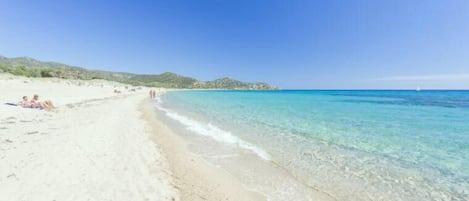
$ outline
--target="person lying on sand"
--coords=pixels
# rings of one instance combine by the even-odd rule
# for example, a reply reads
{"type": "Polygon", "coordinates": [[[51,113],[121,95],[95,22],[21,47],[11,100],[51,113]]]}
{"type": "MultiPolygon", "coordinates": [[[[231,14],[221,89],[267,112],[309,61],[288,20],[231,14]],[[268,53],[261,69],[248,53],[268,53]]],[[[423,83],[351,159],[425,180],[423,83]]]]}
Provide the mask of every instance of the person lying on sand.
{"type": "Polygon", "coordinates": [[[32,105],[32,107],[35,108],[43,108],[49,110],[54,109],[52,108],[56,108],[55,107],[52,102],[53,101],[48,100],[40,102],[39,99],[39,97],[36,93],[33,97],[32,101],[31,99],[32,105]]]}
{"type": "Polygon", "coordinates": [[[17,106],[19,106],[27,108],[32,108],[33,106],[32,102],[28,100],[28,97],[27,96],[23,96],[21,101],[18,102],[17,106]]]}

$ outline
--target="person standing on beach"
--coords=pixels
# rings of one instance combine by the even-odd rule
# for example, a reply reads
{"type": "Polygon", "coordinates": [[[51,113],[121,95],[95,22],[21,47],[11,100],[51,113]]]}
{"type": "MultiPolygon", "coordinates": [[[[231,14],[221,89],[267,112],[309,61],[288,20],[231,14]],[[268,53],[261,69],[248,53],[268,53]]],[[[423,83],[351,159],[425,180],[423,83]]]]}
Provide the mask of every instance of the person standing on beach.
{"type": "Polygon", "coordinates": [[[150,90],[149,93],[151,99],[154,99],[156,96],[156,91],[154,90],[150,90]]]}

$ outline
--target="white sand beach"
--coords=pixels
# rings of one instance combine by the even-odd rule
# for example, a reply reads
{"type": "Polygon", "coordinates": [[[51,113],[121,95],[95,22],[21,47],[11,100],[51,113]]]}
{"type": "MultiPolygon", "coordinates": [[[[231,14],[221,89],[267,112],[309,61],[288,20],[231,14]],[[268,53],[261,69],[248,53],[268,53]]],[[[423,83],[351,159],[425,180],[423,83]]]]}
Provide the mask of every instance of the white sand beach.
{"type": "Polygon", "coordinates": [[[100,80],[85,81],[56,79],[46,79],[19,77],[7,74],[0,74],[0,200],[18,201],[63,200],[232,200],[266,200],[262,195],[248,191],[232,176],[219,168],[210,165],[198,157],[189,153],[185,148],[184,142],[176,136],[164,125],[155,119],[148,103],[148,88],[143,88],[130,93],[122,84],[100,80]],[[37,93],[41,100],[51,99],[57,107],[52,111],[41,110],[7,105],[3,103],[17,103],[24,94],[30,98],[37,93]],[[121,90],[122,94],[114,94],[114,89],[121,90]]]}

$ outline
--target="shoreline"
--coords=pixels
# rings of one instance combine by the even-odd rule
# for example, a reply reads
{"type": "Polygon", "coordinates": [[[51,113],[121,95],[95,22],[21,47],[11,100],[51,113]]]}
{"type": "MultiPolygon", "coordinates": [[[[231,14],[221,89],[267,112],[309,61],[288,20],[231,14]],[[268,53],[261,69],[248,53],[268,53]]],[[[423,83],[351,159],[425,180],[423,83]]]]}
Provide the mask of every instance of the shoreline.
{"type": "Polygon", "coordinates": [[[265,196],[257,192],[250,191],[244,188],[242,183],[236,178],[224,170],[208,163],[198,156],[191,153],[187,148],[187,143],[173,132],[171,129],[157,119],[157,114],[153,111],[156,109],[152,107],[148,99],[141,102],[139,109],[142,112],[145,119],[152,128],[153,135],[152,139],[155,144],[163,150],[163,153],[168,161],[175,184],[175,188],[180,192],[181,200],[261,200],[266,200],[265,196]]]}
{"type": "MultiPolygon", "coordinates": [[[[152,125],[158,125],[160,131],[164,127],[165,132],[160,132],[166,134],[164,142],[174,140],[179,144],[180,148],[169,147],[167,152],[171,155],[167,157],[171,165],[176,163],[183,164],[183,160],[177,161],[170,160],[178,157],[170,153],[184,152],[189,155],[197,158],[208,165],[219,169],[235,178],[245,188],[263,195],[269,200],[309,200],[313,199],[317,200],[330,201],[339,200],[331,194],[309,185],[299,180],[284,168],[273,161],[258,155],[258,153],[239,144],[235,141],[225,141],[218,139],[220,135],[212,136],[202,132],[226,132],[210,125],[208,129],[191,119],[181,118],[173,118],[181,116],[166,108],[162,108],[160,100],[147,103],[148,111],[152,111],[154,116],[152,125]]],[[[161,146],[171,146],[170,143],[166,143],[161,146]]]]}
{"type": "MultiPolygon", "coordinates": [[[[342,200],[348,189],[359,189],[347,182],[339,175],[345,175],[338,166],[327,166],[326,173],[334,177],[303,177],[299,176],[313,174],[315,168],[325,168],[319,162],[306,172],[295,172],[288,168],[274,153],[271,160],[265,160],[254,151],[241,146],[238,140],[219,140],[220,132],[227,132],[228,139],[235,130],[219,127],[189,111],[180,110],[167,102],[149,99],[147,93],[150,88],[132,90],[125,88],[123,84],[100,80],[85,81],[75,80],[31,78],[21,77],[0,73],[0,150],[0,197],[11,201],[36,200],[166,200],[170,201],[191,200],[342,200]],[[10,106],[3,103],[14,103],[24,95],[40,94],[40,100],[51,99],[58,108],[50,111],[10,106]],[[333,185],[327,186],[309,183],[301,178],[314,178],[315,182],[326,183],[333,179],[337,179],[333,185]],[[119,94],[113,93],[116,88],[123,91],[119,94]],[[174,118],[177,113],[185,118],[174,118]]],[[[382,192],[367,188],[348,200],[376,199],[391,200],[391,192],[382,192]]],[[[403,175],[418,176],[424,174],[423,170],[410,168],[406,171],[382,170],[393,174],[372,173],[378,175],[403,175]]],[[[321,153],[323,158],[335,158],[342,155],[334,149],[323,149],[321,153]]],[[[382,164],[393,165],[390,161],[363,155],[365,159],[376,161],[382,164]]],[[[157,89],[157,100],[170,89],[157,89]]],[[[368,166],[343,166],[359,169],[368,166]]],[[[346,157],[338,157],[344,161],[353,161],[346,157]]],[[[396,184],[395,189],[405,186],[396,184]]],[[[441,198],[447,198],[446,194],[441,194],[441,198]]],[[[294,145],[300,150],[299,142],[294,145]]],[[[303,144],[310,147],[317,144],[303,144]]],[[[282,150],[290,150],[288,146],[282,150]]]]}
{"type": "MultiPolygon", "coordinates": [[[[279,111],[278,108],[288,108],[291,103],[284,100],[303,100],[299,104],[310,101],[287,93],[278,98],[278,102],[267,102],[279,104],[272,107],[263,106],[272,95],[262,93],[250,95],[246,93],[239,96],[236,92],[227,93],[211,92],[176,92],[162,96],[152,104],[160,115],[160,121],[174,130],[176,134],[186,141],[189,151],[210,163],[227,171],[238,179],[248,188],[268,196],[269,200],[307,200],[311,199],[324,200],[410,200],[421,199],[436,200],[463,199],[465,190],[463,161],[452,159],[454,166],[442,163],[442,166],[431,166],[432,160],[405,160],[409,158],[388,155],[355,145],[356,136],[366,136],[371,139],[377,136],[376,131],[388,124],[387,117],[383,119],[365,114],[362,118],[370,123],[376,120],[379,125],[369,124],[365,127],[357,127],[362,120],[355,121],[354,115],[348,116],[348,122],[354,123],[352,128],[362,128],[371,130],[357,130],[348,136],[341,135],[328,141],[314,138],[317,134],[315,129],[321,129],[321,123],[328,119],[332,122],[345,113],[326,115],[314,119],[307,107],[320,114],[324,114],[334,108],[334,101],[349,98],[331,96],[327,94],[313,96],[320,100],[327,99],[327,105],[319,101],[320,108],[312,107],[308,102],[292,112],[288,110],[279,111]],[[233,139],[232,135],[251,143],[261,150],[267,150],[273,161],[264,162],[254,155],[251,149],[242,149],[237,138],[233,139]],[[351,144],[336,144],[334,139],[352,139],[351,144]],[[287,118],[272,118],[271,114],[278,113],[287,118]],[[290,120],[296,120],[298,128],[289,126],[290,120]],[[311,132],[288,133],[288,131],[298,131],[302,128],[311,132]],[[453,171],[462,175],[449,175],[453,171]],[[449,172],[441,172],[446,166],[449,172]],[[290,176],[294,178],[292,182],[287,181],[290,176]],[[312,190],[303,190],[305,185],[312,190]],[[298,119],[296,115],[302,117],[305,121],[298,119]],[[311,127],[308,121],[316,123],[311,127]],[[290,116],[286,113],[291,113],[296,116],[290,116]],[[271,163],[276,164],[273,168],[271,163]]],[[[414,141],[406,137],[406,132],[399,138],[394,138],[394,134],[401,134],[401,130],[386,127],[386,133],[392,138],[370,145],[376,147],[387,147],[388,154],[401,154],[400,150],[406,150],[410,155],[429,156],[430,150],[436,151],[436,156],[442,155],[449,150],[433,147],[412,149],[399,142],[406,140],[424,145],[434,142],[431,138],[414,141]]],[[[360,111],[375,107],[382,115],[389,111],[399,111],[403,106],[397,104],[390,110],[387,106],[373,105],[369,106],[355,105],[360,111]]],[[[398,119],[390,125],[403,127],[410,130],[415,128],[413,124],[409,124],[403,119],[398,119]]],[[[459,131],[447,126],[455,125],[462,129],[462,125],[446,121],[442,118],[444,125],[437,129],[449,128],[456,134],[464,134],[459,131]]],[[[346,103],[337,105],[337,111],[356,111],[346,103]]],[[[338,121],[330,127],[330,131],[344,131],[342,122],[338,121]]],[[[414,131],[418,134],[425,134],[429,131],[424,128],[414,131]]],[[[438,111],[446,113],[452,110],[441,107],[438,111]]],[[[442,94],[444,102],[450,94],[442,94]]],[[[421,123],[432,123],[425,119],[421,119],[421,123]]],[[[333,132],[323,132],[326,138],[333,132]]],[[[388,94],[384,93],[378,96],[388,98],[388,94]]],[[[455,151],[454,155],[464,159],[459,153],[455,151]]],[[[416,112],[410,109],[409,116],[416,112]]],[[[416,110],[428,108],[424,105],[416,110]]],[[[445,134],[444,130],[440,130],[439,134],[445,134]]],[[[456,100],[464,101],[463,96],[456,100]]],[[[454,113],[461,116],[465,113],[454,113]]],[[[461,107],[466,106],[461,102],[461,107]]],[[[434,118],[430,113],[429,117],[434,118]]]]}
{"type": "MultiPolygon", "coordinates": [[[[4,93],[0,99],[0,193],[0,197],[11,201],[30,200],[165,200],[171,201],[186,200],[266,200],[266,196],[248,189],[235,177],[221,168],[214,166],[188,150],[187,144],[162,123],[157,120],[147,94],[149,87],[133,92],[123,89],[126,85],[102,80],[85,81],[77,80],[30,78],[0,73],[0,90],[4,93]],[[39,110],[5,105],[6,102],[14,103],[24,95],[39,94],[42,100],[51,99],[57,107],[52,111],[39,110]],[[120,95],[112,92],[117,88],[123,91],[120,95]]],[[[159,94],[167,89],[158,89],[159,94]]]]}

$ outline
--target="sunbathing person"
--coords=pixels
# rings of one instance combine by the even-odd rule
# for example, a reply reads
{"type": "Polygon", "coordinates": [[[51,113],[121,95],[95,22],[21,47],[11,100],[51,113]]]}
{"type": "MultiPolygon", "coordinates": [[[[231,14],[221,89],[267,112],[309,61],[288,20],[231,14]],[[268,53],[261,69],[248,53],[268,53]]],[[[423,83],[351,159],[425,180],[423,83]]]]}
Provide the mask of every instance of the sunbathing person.
{"type": "Polygon", "coordinates": [[[23,107],[32,108],[33,106],[32,102],[29,101],[27,96],[23,96],[21,101],[19,101],[17,105],[23,107]]]}
{"type": "Polygon", "coordinates": [[[43,108],[49,110],[54,109],[52,108],[56,108],[55,107],[51,101],[49,100],[44,101],[40,102],[39,99],[39,97],[36,93],[33,97],[32,101],[31,99],[32,105],[32,107],[35,108],[43,108]]]}

